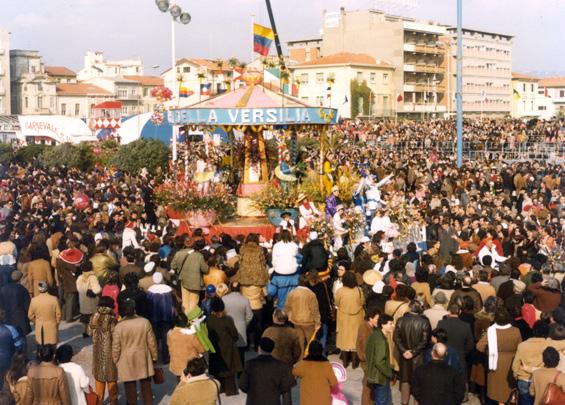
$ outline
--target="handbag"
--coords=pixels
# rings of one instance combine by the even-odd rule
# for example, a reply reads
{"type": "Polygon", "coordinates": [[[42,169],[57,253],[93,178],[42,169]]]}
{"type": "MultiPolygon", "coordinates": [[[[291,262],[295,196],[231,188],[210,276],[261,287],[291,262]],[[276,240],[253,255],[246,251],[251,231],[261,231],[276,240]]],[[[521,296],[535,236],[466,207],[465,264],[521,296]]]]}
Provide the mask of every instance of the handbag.
{"type": "Polygon", "coordinates": [[[163,369],[159,367],[155,367],[154,370],[153,380],[154,384],[159,385],[164,383],[164,376],[163,369]]]}
{"type": "Polygon", "coordinates": [[[506,402],[505,401],[505,405],[517,405],[518,403],[518,390],[514,388],[515,389],[512,389],[508,398],[506,402]]]}
{"type": "Polygon", "coordinates": [[[545,389],[543,396],[540,403],[543,405],[558,405],[565,404],[565,393],[561,387],[556,384],[557,379],[562,372],[558,372],[555,376],[553,382],[550,382],[545,389]]]}
{"type": "Polygon", "coordinates": [[[85,392],[85,396],[87,405],[99,405],[101,402],[98,396],[91,386],[89,386],[89,391],[87,392],[85,392]]]}

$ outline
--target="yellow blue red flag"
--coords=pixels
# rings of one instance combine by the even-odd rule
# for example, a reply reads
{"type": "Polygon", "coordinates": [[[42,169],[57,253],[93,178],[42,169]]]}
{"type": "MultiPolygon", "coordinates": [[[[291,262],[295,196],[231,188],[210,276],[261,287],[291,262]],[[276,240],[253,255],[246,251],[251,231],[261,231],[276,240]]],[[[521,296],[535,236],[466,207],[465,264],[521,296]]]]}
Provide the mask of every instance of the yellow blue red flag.
{"type": "Polygon", "coordinates": [[[267,27],[258,24],[254,24],[253,30],[254,34],[254,52],[266,57],[269,53],[270,47],[275,37],[274,31],[267,27]]]}

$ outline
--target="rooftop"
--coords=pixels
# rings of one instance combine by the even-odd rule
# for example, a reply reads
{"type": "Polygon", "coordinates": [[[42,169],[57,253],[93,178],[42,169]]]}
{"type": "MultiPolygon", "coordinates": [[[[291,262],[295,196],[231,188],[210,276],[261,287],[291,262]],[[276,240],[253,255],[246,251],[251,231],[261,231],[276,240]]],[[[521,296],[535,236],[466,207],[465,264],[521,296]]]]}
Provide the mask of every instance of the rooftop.
{"type": "Polygon", "coordinates": [[[140,85],[145,86],[161,86],[165,83],[161,77],[155,76],[139,75],[135,76],[131,75],[125,75],[124,77],[129,80],[135,81],[139,83],[140,85]]]}
{"type": "Polygon", "coordinates": [[[58,95],[63,96],[80,96],[93,95],[112,96],[112,93],[92,84],[82,83],[73,83],[71,84],[58,84],[56,87],[58,95]]]}
{"type": "Polygon", "coordinates": [[[380,60],[366,54],[346,53],[339,53],[318,58],[311,61],[293,66],[295,67],[321,66],[326,65],[363,65],[387,67],[392,67],[392,65],[387,62],[380,60]]]}
{"type": "Polygon", "coordinates": [[[512,72],[512,79],[522,80],[531,81],[536,81],[540,80],[539,78],[528,75],[515,72],[512,72]]]}
{"type": "Polygon", "coordinates": [[[565,87],[565,77],[548,77],[539,80],[538,85],[541,87],[565,87]]]}
{"type": "Polygon", "coordinates": [[[69,77],[76,77],[76,73],[66,67],[62,66],[45,66],[45,73],[49,75],[49,76],[53,76],[58,77],[56,76],[69,77]]]}

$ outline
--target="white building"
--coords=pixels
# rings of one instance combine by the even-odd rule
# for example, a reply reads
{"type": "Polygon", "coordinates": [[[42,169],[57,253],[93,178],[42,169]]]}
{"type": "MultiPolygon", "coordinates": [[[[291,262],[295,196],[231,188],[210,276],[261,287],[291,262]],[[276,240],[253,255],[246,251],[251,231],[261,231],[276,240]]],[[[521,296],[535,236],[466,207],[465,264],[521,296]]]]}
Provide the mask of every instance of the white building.
{"type": "Polygon", "coordinates": [[[7,30],[0,28],[0,114],[10,114],[11,110],[10,91],[10,72],[9,33],[7,30]]]}
{"type": "MultiPolygon", "coordinates": [[[[482,114],[503,116],[512,114],[512,36],[509,35],[462,28],[463,72],[463,110],[465,114],[478,115],[482,114]]],[[[450,103],[448,111],[455,112],[456,68],[457,29],[452,27],[447,29],[448,42],[450,50],[450,56],[447,68],[449,72],[449,86],[451,95],[448,99],[450,103]]]]}
{"type": "Polygon", "coordinates": [[[311,105],[337,108],[341,118],[352,118],[352,103],[357,103],[360,111],[367,110],[372,117],[384,117],[393,115],[396,107],[394,98],[395,90],[393,79],[394,68],[388,63],[365,54],[340,53],[319,58],[315,60],[292,66],[293,81],[298,87],[298,98],[311,105]],[[370,89],[372,93],[368,106],[359,105],[364,101],[356,100],[351,91],[351,81],[356,81],[360,84],[364,82],[370,89]]]}
{"type": "Polygon", "coordinates": [[[162,73],[161,77],[164,81],[164,85],[172,91],[173,95],[173,99],[171,103],[176,106],[184,106],[193,104],[209,98],[210,96],[223,93],[235,87],[234,79],[236,79],[238,74],[238,69],[229,65],[227,61],[216,61],[208,59],[186,58],[182,58],[176,62],[176,70],[169,69],[162,73]],[[209,92],[201,93],[201,85],[205,85],[209,87],[209,92]],[[181,86],[186,96],[179,98],[181,86]]]}
{"type": "Polygon", "coordinates": [[[549,77],[541,79],[538,83],[538,94],[544,97],[544,102],[542,106],[546,106],[544,111],[549,111],[553,110],[551,116],[556,115],[565,116],[565,77],[549,77]]]}
{"type": "Polygon", "coordinates": [[[104,60],[103,52],[97,51],[88,51],[84,58],[84,68],[79,71],[76,78],[80,81],[88,80],[97,77],[119,77],[129,75],[144,75],[144,69],[143,64],[140,58],[111,61],[104,60]]]}
{"type": "Polygon", "coordinates": [[[77,83],[77,74],[69,68],[62,66],[45,66],[45,73],[55,81],[59,84],[60,83],[77,83]]]}
{"type": "Polygon", "coordinates": [[[540,98],[538,94],[538,78],[523,74],[512,72],[512,90],[513,94],[512,99],[512,117],[516,118],[529,117],[541,117],[538,106],[540,98]]]}
{"type": "Polygon", "coordinates": [[[124,117],[136,114],[143,111],[141,87],[139,85],[137,81],[127,79],[123,77],[97,77],[84,81],[83,83],[93,85],[102,88],[111,94],[115,100],[121,102],[121,113],[124,117]]]}
{"type": "Polygon", "coordinates": [[[42,115],[51,114],[56,114],[57,109],[56,94],[56,81],[47,74],[41,56],[38,51],[30,50],[10,50],[10,67],[11,109],[12,114],[38,114],[42,115]]]}
{"type": "Polygon", "coordinates": [[[95,85],[84,83],[62,83],[57,85],[57,97],[58,113],[62,116],[75,117],[86,121],[92,117],[92,107],[102,102],[115,99],[115,95],[109,91],[95,85]]]}

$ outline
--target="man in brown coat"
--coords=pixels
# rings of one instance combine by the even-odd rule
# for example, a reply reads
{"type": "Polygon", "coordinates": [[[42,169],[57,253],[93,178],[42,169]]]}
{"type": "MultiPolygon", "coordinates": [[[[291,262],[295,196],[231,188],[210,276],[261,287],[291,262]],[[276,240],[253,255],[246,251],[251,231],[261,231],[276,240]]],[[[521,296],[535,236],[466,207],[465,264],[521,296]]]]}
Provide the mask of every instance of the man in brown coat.
{"type": "Polygon", "coordinates": [[[155,374],[153,364],[158,358],[156,339],[149,321],[142,317],[138,317],[135,312],[135,301],[127,298],[124,302],[123,319],[117,324],[113,332],[112,351],[113,360],[117,367],[119,380],[123,382],[126,391],[127,404],[137,404],[137,381],[140,381],[143,405],[152,405],[153,399],[150,378],[155,374]]]}
{"type": "Polygon", "coordinates": [[[52,273],[50,264],[47,260],[40,258],[31,261],[28,265],[27,277],[30,294],[34,297],[40,294],[39,287],[39,282],[46,282],[48,286],[53,286],[54,284],[53,274],[52,273]]]}
{"type": "Polygon", "coordinates": [[[299,361],[302,356],[303,350],[303,345],[300,339],[300,334],[288,324],[288,316],[282,309],[275,309],[272,319],[273,321],[273,326],[267,328],[261,336],[269,338],[275,342],[275,346],[272,352],[273,358],[284,362],[291,368],[299,361]]]}
{"type": "Polygon", "coordinates": [[[538,369],[533,371],[532,380],[529,388],[531,396],[535,396],[534,405],[540,404],[545,391],[549,383],[553,383],[560,387],[562,391],[565,390],[565,374],[560,372],[555,368],[558,366],[560,357],[558,351],[552,347],[547,347],[543,353],[543,359],[544,367],[538,369]]]}
{"type": "Polygon", "coordinates": [[[300,285],[289,293],[285,305],[285,312],[287,313],[289,321],[292,322],[295,328],[299,333],[300,338],[303,345],[310,340],[315,332],[319,329],[321,324],[319,308],[317,298],[314,292],[313,292],[304,285],[308,281],[302,276],[300,280],[300,285]]]}
{"type": "Polygon", "coordinates": [[[38,284],[38,295],[32,298],[28,312],[28,319],[35,324],[35,330],[36,342],[39,344],[58,344],[58,326],[61,320],[61,310],[58,299],[47,292],[49,286],[43,281],[38,284]]]}
{"type": "Polygon", "coordinates": [[[377,325],[380,314],[379,310],[375,307],[371,307],[367,309],[365,316],[365,320],[358,329],[356,347],[357,355],[359,359],[361,367],[364,373],[363,382],[363,386],[361,398],[361,405],[371,405],[375,402],[372,398],[372,392],[371,385],[368,383],[366,374],[367,366],[366,351],[367,341],[369,337],[373,332],[377,325]]]}

